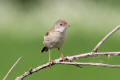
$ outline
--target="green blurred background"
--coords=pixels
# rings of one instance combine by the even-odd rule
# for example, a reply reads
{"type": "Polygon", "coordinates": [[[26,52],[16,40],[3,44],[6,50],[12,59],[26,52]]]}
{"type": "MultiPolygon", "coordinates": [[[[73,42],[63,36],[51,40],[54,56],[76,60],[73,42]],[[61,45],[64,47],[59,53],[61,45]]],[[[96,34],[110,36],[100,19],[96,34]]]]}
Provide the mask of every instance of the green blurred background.
{"type": "MultiPolygon", "coordinates": [[[[99,41],[109,32],[116,26],[120,24],[120,0],[0,0],[0,65],[0,80],[2,80],[5,75],[10,68],[17,59],[21,56],[23,56],[22,60],[17,65],[9,76],[7,80],[13,80],[18,76],[29,70],[31,68],[33,68],[48,62],[48,52],[43,54],[39,52],[41,51],[40,50],[43,46],[42,41],[43,43],[43,37],[45,33],[49,30],[58,19],[63,19],[67,21],[71,26],[67,31],[67,37],[63,47],[62,50],[65,56],[70,56],[75,55],[81,53],[90,52],[99,41]]],[[[77,67],[73,66],[63,65],[55,65],[55,66],[48,68],[45,69],[33,74],[25,79],[26,80],[74,80],[72,79],[79,80],[119,80],[120,78],[120,69],[107,68],[90,66],[89,67],[85,66],[81,66],[82,68],[77,67]]],[[[100,47],[99,51],[120,51],[120,31],[116,33],[111,37],[100,47]]],[[[105,57],[87,58],[78,60],[76,61],[85,62],[99,62],[113,64],[120,64],[120,57],[118,56],[112,56],[109,60],[105,57]]],[[[52,59],[59,58],[59,54],[56,49],[52,49],[52,59]]]]}

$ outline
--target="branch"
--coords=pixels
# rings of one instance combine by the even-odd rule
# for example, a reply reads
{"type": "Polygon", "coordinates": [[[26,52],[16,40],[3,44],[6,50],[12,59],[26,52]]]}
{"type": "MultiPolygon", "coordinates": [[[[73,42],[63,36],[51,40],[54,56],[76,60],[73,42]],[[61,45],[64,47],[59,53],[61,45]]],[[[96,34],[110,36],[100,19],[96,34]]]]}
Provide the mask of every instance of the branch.
{"type": "MultiPolygon", "coordinates": [[[[76,65],[77,63],[77,65],[92,66],[100,66],[109,67],[116,68],[120,68],[120,65],[112,65],[100,63],[86,63],[72,62],[63,62],[61,58],[57,58],[59,59],[55,59],[51,64],[51,65],[48,63],[42,65],[30,70],[27,72],[26,72],[20,76],[15,79],[18,80],[22,80],[26,77],[32,74],[33,73],[34,73],[41,70],[50,66],[52,66],[56,64],[65,64],[76,65]]],[[[66,61],[71,61],[83,58],[90,57],[101,56],[105,56],[109,55],[112,56],[116,55],[120,55],[120,52],[97,52],[93,54],[92,53],[91,51],[90,53],[78,54],[79,55],[70,56],[66,57],[65,60],[66,61]]]]}
{"type": "Polygon", "coordinates": [[[23,57],[19,57],[12,67],[10,68],[8,72],[3,79],[4,80],[6,80],[10,73],[16,65],[21,59],[23,57]]]}
{"type": "Polygon", "coordinates": [[[120,68],[120,65],[113,65],[100,63],[87,63],[83,62],[85,63],[77,62],[58,62],[55,64],[64,64],[69,65],[82,66],[80,65],[87,66],[99,66],[103,67],[116,68],[120,68]]]}
{"type": "Polygon", "coordinates": [[[104,42],[106,40],[113,34],[120,29],[120,25],[119,25],[116,27],[103,38],[95,47],[92,52],[97,52],[98,49],[104,42]]]}

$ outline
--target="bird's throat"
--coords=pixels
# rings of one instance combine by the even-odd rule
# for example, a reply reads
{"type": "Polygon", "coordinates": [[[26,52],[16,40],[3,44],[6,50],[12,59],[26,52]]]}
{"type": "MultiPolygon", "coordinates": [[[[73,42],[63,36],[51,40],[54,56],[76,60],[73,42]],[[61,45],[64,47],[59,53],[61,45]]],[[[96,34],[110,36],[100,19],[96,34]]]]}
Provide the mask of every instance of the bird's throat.
{"type": "Polygon", "coordinates": [[[66,30],[65,27],[58,27],[60,28],[56,28],[55,31],[62,32],[64,32],[66,30]]]}

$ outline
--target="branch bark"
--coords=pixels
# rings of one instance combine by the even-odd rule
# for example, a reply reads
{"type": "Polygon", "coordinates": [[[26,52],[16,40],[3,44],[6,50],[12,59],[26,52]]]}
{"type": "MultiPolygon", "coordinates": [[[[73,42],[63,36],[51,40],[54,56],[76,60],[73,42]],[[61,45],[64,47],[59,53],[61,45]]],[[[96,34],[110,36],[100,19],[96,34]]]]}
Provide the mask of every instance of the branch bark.
{"type": "Polygon", "coordinates": [[[15,79],[18,80],[22,80],[26,77],[32,74],[33,73],[34,73],[41,70],[42,69],[46,68],[50,66],[52,66],[56,64],[66,64],[69,65],[67,64],[72,65],[77,65],[92,66],[100,66],[107,67],[116,68],[120,68],[120,65],[114,65],[99,63],[87,63],[73,62],[65,62],[66,61],[71,61],[83,58],[92,57],[101,56],[105,56],[109,55],[112,56],[116,55],[120,55],[120,52],[97,52],[93,54],[92,53],[92,52],[88,53],[85,53],[72,56],[68,56],[66,57],[65,58],[64,62],[63,62],[61,58],[55,59],[51,64],[47,63],[32,69],[31,69],[27,72],[26,72],[20,76],[15,79]]]}
{"type": "Polygon", "coordinates": [[[120,25],[117,26],[110,32],[98,43],[95,47],[92,52],[97,52],[98,48],[104,43],[104,41],[108,39],[109,37],[120,29],[120,25]]]}
{"type": "Polygon", "coordinates": [[[23,57],[19,57],[12,67],[10,68],[8,72],[3,79],[4,80],[6,80],[9,75],[13,69],[21,59],[23,57]]]}
{"type": "Polygon", "coordinates": [[[120,68],[120,65],[113,65],[100,63],[87,63],[83,62],[85,63],[79,62],[58,62],[55,64],[63,64],[70,65],[79,66],[83,65],[84,66],[99,66],[103,67],[116,68],[120,68]]]}

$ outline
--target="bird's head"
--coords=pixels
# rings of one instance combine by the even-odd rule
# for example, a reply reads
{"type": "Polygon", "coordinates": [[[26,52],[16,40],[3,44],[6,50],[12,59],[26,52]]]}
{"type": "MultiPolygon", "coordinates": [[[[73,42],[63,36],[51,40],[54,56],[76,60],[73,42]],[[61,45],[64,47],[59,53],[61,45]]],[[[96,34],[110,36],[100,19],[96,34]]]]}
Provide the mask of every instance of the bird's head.
{"type": "Polygon", "coordinates": [[[57,31],[62,32],[66,31],[66,30],[70,25],[64,20],[59,20],[55,23],[54,27],[56,32],[57,31]]]}

